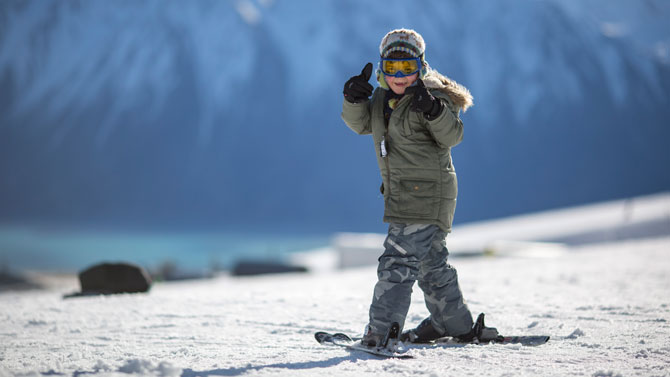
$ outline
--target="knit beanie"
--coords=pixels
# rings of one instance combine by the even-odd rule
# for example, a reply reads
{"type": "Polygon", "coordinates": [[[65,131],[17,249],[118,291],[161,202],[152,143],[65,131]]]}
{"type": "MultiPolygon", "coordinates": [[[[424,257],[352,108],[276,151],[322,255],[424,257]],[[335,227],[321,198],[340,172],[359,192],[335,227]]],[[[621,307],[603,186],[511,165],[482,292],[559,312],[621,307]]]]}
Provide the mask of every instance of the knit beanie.
{"type": "MultiPolygon", "coordinates": [[[[423,37],[418,33],[411,29],[395,29],[386,34],[382,39],[379,48],[381,58],[387,58],[392,52],[399,51],[407,53],[413,57],[417,58],[421,58],[422,67],[419,73],[419,78],[424,78],[430,68],[425,59],[425,43],[423,37]]],[[[381,88],[389,90],[389,86],[386,82],[384,73],[378,68],[376,71],[376,78],[381,88]]]]}
{"type": "Polygon", "coordinates": [[[410,29],[396,29],[386,34],[382,40],[379,47],[380,56],[385,59],[391,52],[398,51],[405,52],[416,58],[423,57],[425,50],[425,43],[421,35],[415,31],[410,29]]]}

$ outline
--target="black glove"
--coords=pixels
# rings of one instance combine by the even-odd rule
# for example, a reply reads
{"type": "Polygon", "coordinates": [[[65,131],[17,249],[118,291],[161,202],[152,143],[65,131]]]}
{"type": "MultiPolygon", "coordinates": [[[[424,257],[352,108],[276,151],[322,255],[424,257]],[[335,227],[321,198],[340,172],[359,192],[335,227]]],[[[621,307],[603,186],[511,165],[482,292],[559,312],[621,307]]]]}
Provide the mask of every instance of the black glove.
{"type": "Polygon", "coordinates": [[[368,99],[372,93],[373,87],[368,82],[371,76],[373,66],[372,63],[367,63],[360,75],[354,76],[352,77],[345,83],[343,92],[345,99],[352,103],[361,102],[368,99]]]}
{"type": "Polygon", "coordinates": [[[422,112],[430,120],[437,118],[441,112],[442,108],[442,104],[440,100],[435,98],[429,91],[421,79],[417,79],[417,85],[409,87],[405,90],[405,94],[412,94],[413,98],[411,106],[411,110],[417,112],[422,112]]]}

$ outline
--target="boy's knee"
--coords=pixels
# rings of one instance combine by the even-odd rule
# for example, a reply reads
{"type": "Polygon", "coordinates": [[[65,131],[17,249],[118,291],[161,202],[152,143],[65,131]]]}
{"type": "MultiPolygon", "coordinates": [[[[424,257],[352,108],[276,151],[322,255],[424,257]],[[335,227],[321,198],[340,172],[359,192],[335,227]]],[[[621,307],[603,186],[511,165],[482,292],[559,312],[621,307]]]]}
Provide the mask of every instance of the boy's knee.
{"type": "Polygon", "coordinates": [[[380,263],[380,268],[378,271],[378,281],[384,281],[398,284],[408,282],[412,282],[416,281],[418,273],[418,268],[407,264],[396,264],[391,260],[387,265],[386,263],[383,269],[380,263]]]}

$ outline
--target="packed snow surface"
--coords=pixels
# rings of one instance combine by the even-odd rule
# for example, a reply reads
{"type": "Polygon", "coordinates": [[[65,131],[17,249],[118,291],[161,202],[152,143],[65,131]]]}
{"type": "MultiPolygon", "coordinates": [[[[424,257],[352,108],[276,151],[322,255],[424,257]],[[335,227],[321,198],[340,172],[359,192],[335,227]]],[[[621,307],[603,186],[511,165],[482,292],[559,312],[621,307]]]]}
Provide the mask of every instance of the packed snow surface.
{"type": "MultiPolygon", "coordinates": [[[[452,347],[414,347],[410,352],[417,358],[410,360],[384,360],[368,355],[320,345],[312,338],[315,330],[342,331],[356,336],[363,331],[376,274],[374,267],[249,278],[222,276],[216,279],[155,284],[150,293],[62,299],[62,295],[79,289],[73,276],[47,290],[0,293],[0,375],[129,375],[182,376],[294,375],[345,376],[378,375],[432,376],[455,375],[490,376],[519,376],[575,375],[598,376],[670,376],[670,257],[670,236],[658,238],[567,247],[563,253],[454,258],[450,261],[458,268],[461,285],[472,313],[487,312],[488,325],[497,327],[503,334],[549,334],[550,342],[538,347],[499,345],[452,347]]],[[[427,315],[420,292],[416,288],[408,318],[408,326],[415,325],[427,315]]]]}

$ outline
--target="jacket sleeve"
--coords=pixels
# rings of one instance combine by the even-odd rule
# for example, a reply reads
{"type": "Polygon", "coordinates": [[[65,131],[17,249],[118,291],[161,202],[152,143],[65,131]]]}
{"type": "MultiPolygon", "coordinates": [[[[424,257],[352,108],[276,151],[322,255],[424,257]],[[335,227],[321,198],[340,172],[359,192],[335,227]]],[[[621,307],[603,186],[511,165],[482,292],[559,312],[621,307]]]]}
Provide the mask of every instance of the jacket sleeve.
{"type": "Polygon", "coordinates": [[[341,116],[346,125],[355,132],[360,135],[371,134],[370,113],[371,100],[359,103],[351,103],[345,99],[343,99],[343,108],[341,116]]]}
{"type": "Polygon", "coordinates": [[[463,138],[463,124],[458,114],[458,110],[453,107],[449,102],[443,98],[439,98],[442,102],[443,108],[441,113],[435,120],[426,120],[427,124],[426,126],[433,138],[440,148],[450,148],[460,143],[463,138]]]}

